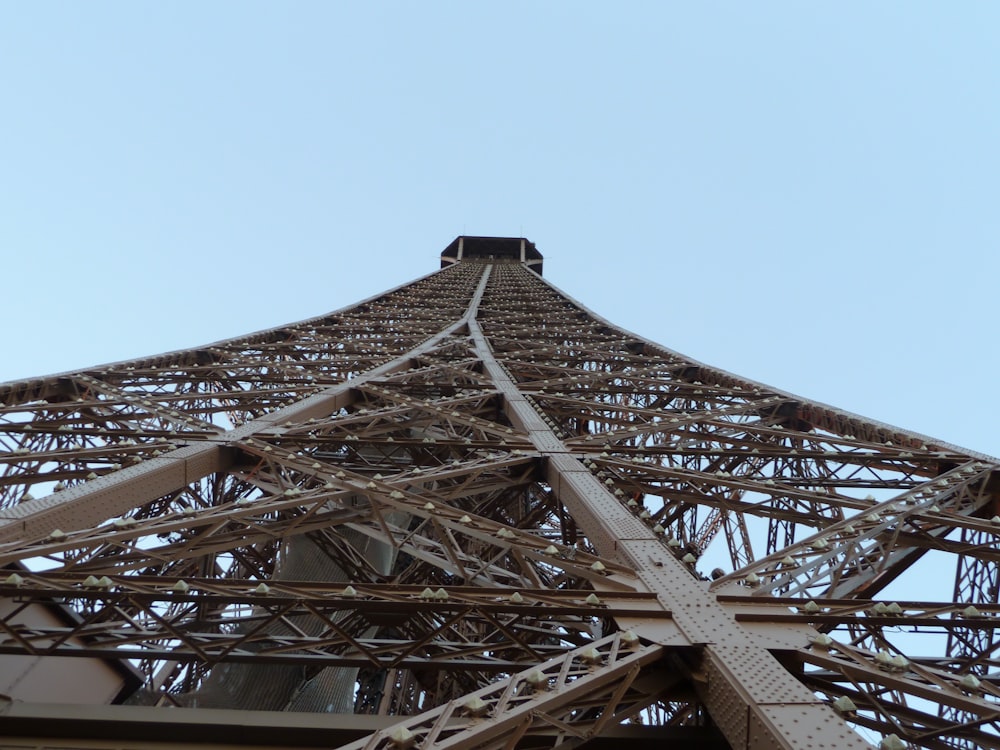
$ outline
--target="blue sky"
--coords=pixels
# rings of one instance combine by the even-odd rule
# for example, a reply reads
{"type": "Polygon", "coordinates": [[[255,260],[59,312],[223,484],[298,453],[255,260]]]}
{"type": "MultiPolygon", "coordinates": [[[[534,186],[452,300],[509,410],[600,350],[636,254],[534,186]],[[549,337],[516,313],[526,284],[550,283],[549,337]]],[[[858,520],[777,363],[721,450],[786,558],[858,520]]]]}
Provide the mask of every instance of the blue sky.
{"type": "Polygon", "coordinates": [[[430,271],[440,250],[458,234],[526,235],[546,254],[546,276],[595,311],[683,353],[778,387],[995,455],[999,454],[996,333],[1000,103],[999,5],[988,3],[635,3],[612,6],[593,3],[0,3],[0,238],[5,316],[0,381],[36,375],[203,343],[323,313],[430,271]]]}

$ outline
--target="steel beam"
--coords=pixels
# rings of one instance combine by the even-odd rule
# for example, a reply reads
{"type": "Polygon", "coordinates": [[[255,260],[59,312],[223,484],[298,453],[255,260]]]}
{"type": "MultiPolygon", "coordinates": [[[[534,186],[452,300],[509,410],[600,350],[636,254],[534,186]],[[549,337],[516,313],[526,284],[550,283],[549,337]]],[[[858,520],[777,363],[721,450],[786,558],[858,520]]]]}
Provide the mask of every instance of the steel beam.
{"type": "MultiPolygon", "coordinates": [[[[577,460],[524,395],[498,361],[478,322],[472,320],[470,327],[477,353],[504,399],[511,422],[530,436],[536,450],[548,459],[549,483],[602,555],[633,565],[642,582],[670,609],[688,642],[702,646],[704,658],[701,674],[706,682],[700,694],[714,720],[734,748],[762,746],[789,748],[802,747],[806,736],[798,727],[806,727],[812,746],[828,748],[867,747],[861,739],[746,633],[684,565],[666,550],[655,533],[632,514],[577,460]]],[[[656,641],[658,633],[639,631],[656,641]]]]}

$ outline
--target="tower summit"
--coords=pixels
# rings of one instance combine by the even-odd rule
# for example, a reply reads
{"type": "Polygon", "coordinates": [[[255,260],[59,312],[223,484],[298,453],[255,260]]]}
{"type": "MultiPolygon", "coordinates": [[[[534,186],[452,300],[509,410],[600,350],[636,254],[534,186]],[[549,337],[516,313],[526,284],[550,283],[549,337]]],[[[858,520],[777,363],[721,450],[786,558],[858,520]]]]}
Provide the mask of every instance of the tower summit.
{"type": "Polygon", "coordinates": [[[706,365],[617,327],[542,279],[539,250],[524,238],[459,237],[444,250],[441,270],[371,299],[315,318],[204,346],[0,385],[0,729],[11,747],[346,747],[352,750],[701,747],[726,748],[998,747],[1000,740],[997,550],[1000,534],[1000,461],[804,398],[706,365]]]}
{"type": "Polygon", "coordinates": [[[523,238],[459,236],[445,248],[441,255],[441,268],[463,260],[494,260],[502,262],[519,262],[541,275],[543,258],[533,242],[523,238]]]}

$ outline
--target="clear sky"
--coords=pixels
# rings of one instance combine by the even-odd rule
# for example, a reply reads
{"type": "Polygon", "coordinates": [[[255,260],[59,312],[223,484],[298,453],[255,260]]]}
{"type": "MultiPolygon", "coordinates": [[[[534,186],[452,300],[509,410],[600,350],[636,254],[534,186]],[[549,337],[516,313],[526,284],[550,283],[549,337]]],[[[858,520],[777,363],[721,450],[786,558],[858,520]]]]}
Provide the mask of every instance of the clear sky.
{"type": "Polygon", "coordinates": [[[0,2],[0,269],[5,316],[0,381],[200,344],[321,314],[435,269],[440,250],[458,234],[526,235],[544,252],[546,277],[595,311],[683,353],[778,387],[995,455],[1000,454],[996,295],[1000,230],[1000,5],[994,3],[850,2],[502,3],[0,2]]]}

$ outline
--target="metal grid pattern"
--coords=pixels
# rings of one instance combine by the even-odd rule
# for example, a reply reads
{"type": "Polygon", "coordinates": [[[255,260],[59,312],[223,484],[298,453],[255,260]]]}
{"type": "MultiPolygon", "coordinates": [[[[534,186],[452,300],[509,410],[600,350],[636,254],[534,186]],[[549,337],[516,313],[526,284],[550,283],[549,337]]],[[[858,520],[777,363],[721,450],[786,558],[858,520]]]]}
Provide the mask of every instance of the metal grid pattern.
{"type": "MultiPolygon", "coordinates": [[[[205,347],[0,386],[0,673],[14,698],[28,658],[40,675],[113,666],[125,675],[120,700],[130,705],[351,712],[385,719],[382,728],[351,748],[575,746],[646,728],[658,737],[735,747],[948,747],[1000,747],[1000,691],[997,686],[997,460],[800,398],[704,365],[624,331],[586,309],[516,260],[473,257],[337,313],[205,347]]],[[[97,728],[85,740],[103,747],[97,728]]]]}

